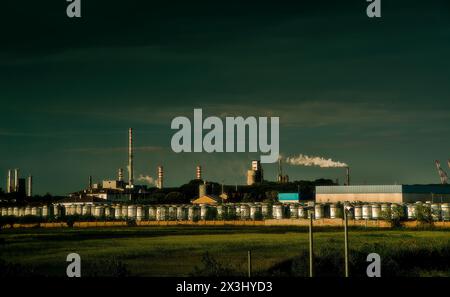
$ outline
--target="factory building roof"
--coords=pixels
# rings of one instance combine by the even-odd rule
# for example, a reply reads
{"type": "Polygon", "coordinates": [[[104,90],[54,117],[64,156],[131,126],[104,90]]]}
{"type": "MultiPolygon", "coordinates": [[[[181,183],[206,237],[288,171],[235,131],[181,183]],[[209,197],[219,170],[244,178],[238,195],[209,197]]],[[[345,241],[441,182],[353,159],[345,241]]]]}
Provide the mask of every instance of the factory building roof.
{"type": "Polygon", "coordinates": [[[204,195],[192,201],[193,204],[217,204],[220,200],[221,202],[221,198],[214,195],[204,195]]]}
{"type": "Polygon", "coordinates": [[[316,186],[316,194],[331,194],[364,193],[400,193],[423,194],[429,193],[440,194],[450,194],[450,185],[431,184],[433,185],[361,185],[339,186],[316,186]]]}

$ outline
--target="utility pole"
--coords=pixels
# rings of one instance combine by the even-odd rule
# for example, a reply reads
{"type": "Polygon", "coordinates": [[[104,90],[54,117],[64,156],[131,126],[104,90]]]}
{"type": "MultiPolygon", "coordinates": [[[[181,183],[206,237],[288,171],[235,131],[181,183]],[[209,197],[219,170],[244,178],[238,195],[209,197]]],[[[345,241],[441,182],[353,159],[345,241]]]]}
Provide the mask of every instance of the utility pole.
{"type": "Polygon", "coordinates": [[[349,254],[348,235],[348,213],[352,208],[352,206],[350,205],[344,205],[344,240],[345,260],[345,277],[349,277],[349,263],[348,265],[349,259],[349,254]]]}
{"type": "Polygon", "coordinates": [[[309,276],[312,277],[313,277],[313,264],[314,260],[313,249],[313,223],[314,209],[312,208],[311,210],[311,208],[307,211],[309,211],[309,276]]]}
{"type": "Polygon", "coordinates": [[[248,276],[250,279],[251,275],[252,268],[251,261],[251,252],[249,249],[248,254],[248,276]]]}

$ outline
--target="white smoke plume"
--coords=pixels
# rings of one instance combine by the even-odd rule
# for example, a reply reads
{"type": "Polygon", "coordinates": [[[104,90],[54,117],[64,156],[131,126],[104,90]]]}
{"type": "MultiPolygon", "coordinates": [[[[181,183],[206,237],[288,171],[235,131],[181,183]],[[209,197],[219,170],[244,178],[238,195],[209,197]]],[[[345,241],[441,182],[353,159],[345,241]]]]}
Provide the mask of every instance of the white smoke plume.
{"type": "Polygon", "coordinates": [[[155,181],[153,177],[146,175],[145,176],[141,174],[140,174],[138,178],[138,180],[149,184],[150,185],[154,185],[155,183],[155,181]]]}
{"type": "Polygon", "coordinates": [[[298,156],[288,157],[286,159],[286,163],[293,165],[302,166],[316,166],[324,168],[337,167],[347,167],[349,166],[345,163],[337,161],[333,161],[331,158],[327,158],[316,156],[311,156],[300,154],[298,156]]]}

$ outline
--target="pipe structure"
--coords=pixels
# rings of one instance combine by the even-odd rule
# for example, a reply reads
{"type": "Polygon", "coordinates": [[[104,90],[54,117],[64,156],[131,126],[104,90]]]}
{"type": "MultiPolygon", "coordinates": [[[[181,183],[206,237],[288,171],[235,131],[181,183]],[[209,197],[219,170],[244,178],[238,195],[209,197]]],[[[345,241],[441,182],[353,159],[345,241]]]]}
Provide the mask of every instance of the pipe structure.
{"type": "Polygon", "coordinates": [[[129,128],[129,136],[128,155],[128,162],[129,186],[132,187],[134,183],[134,177],[133,158],[133,129],[131,128],[129,128]]]}

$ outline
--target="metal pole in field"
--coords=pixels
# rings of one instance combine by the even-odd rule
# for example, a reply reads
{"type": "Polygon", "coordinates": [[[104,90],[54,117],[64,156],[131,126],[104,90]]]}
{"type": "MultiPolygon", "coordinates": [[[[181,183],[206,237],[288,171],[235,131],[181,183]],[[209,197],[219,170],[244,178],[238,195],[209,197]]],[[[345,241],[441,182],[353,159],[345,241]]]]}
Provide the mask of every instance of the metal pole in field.
{"type": "Polygon", "coordinates": [[[348,262],[348,221],[347,210],[345,206],[344,207],[344,240],[345,258],[345,277],[348,277],[349,275],[348,262]]]}
{"type": "Polygon", "coordinates": [[[251,252],[249,249],[248,254],[248,276],[250,279],[251,275],[251,271],[252,269],[251,262],[251,252]]]}
{"type": "Polygon", "coordinates": [[[309,276],[312,277],[313,277],[313,235],[313,211],[309,210],[309,215],[310,219],[309,224],[309,276]]]}

